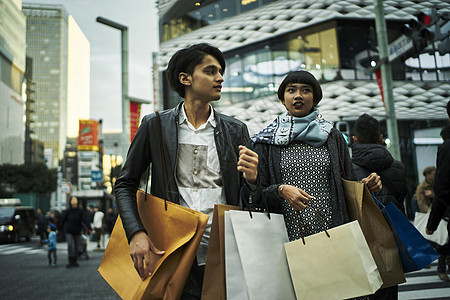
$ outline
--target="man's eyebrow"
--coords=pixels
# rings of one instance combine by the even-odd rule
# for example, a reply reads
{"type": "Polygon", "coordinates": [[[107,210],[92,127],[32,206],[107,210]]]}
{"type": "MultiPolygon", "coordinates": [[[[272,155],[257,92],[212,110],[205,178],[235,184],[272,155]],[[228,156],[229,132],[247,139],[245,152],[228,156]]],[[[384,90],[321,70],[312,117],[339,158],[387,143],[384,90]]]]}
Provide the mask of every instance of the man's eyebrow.
{"type": "Polygon", "coordinates": [[[221,66],[211,65],[207,65],[203,68],[206,70],[207,69],[215,69],[219,71],[219,72],[223,72],[223,71],[221,66]]]}

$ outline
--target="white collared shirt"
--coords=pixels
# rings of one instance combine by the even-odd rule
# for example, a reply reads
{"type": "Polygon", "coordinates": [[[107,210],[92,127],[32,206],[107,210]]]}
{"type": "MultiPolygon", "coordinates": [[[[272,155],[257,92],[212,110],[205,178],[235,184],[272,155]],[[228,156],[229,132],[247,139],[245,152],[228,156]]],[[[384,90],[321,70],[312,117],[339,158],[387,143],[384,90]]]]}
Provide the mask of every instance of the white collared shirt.
{"type": "Polygon", "coordinates": [[[180,193],[180,204],[191,209],[196,210],[209,215],[210,217],[197,253],[197,261],[200,266],[206,264],[206,255],[209,242],[214,204],[226,204],[225,194],[223,188],[222,177],[220,173],[220,165],[214,137],[214,130],[216,126],[213,109],[210,105],[210,115],[207,121],[196,129],[188,120],[183,103],[180,113],[178,127],[179,131],[178,140],[178,159],[176,172],[178,188],[180,193]]]}

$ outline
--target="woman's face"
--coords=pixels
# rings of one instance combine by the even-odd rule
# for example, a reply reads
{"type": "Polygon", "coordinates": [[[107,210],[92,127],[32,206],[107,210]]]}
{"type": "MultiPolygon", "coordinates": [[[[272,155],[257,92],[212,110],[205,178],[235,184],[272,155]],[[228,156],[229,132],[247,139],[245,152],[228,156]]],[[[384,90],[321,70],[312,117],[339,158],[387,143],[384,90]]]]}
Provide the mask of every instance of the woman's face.
{"type": "Polygon", "coordinates": [[[311,111],[314,105],[313,89],[310,85],[306,84],[296,83],[291,83],[286,86],[284,93],[284,100],[281,100],[281,102],[286,108],[291,116],[298,117],[303,117],[308,115],[311,111]]]}

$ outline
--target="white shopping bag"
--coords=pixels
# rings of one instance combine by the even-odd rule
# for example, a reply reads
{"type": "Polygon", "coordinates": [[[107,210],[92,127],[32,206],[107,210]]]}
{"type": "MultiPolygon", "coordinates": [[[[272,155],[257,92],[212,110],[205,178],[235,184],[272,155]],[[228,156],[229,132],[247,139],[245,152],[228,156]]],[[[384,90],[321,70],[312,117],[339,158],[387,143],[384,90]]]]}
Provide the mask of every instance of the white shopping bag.
{"type": "Polygon", "coordinates": [[[281,299],[285,300],[296,299],[290,276],[284,249],[284,243],[288,242],[288,239],[283,216],[279,214],[270,214],[270,220],[267,213],[252,212],[252,218],[247,211],[232,210],[225,212],[225,249],[226,283],[227,299],[251,300],[270,299],[281,299]]]}
{"type": "Polygon", "coordinates": [[[431,235],[426,234],[426,228],[430,212],[430,211],[426,212],[428,213],[415,212],[414,225],[416,228],[423,236],[426,240],[434,242],[441,246],[446,244],[449,239],[447,228],[447,221],[441,220],[435,232],[431,235]]]}
{"type": "Polygon", "coordinates": [[[285,248],[291,275],[297,299],[344,299],[372,294],[378,290],[383,283],[375,262],[357,220],[328,230],[329,237],[323,232],[306,237],[305,244],[300,240],[286,243],[285,248]]]}

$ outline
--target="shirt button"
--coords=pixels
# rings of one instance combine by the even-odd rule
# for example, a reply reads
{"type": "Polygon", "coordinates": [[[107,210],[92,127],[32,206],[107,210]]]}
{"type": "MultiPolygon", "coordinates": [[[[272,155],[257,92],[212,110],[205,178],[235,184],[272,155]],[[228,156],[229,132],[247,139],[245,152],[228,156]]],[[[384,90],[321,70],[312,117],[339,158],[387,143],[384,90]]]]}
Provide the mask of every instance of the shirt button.
{"type": "Polygon", "coordinates": [[[194,131],[195,134],[198,134],[198,131],[194,131]]]}
{"type": "Polygon", "coordinates": [[[195,169],[193,172],[194,175],[197,175],[198,173],[197,169],[196,171],[195,169]]]}
{"type": "Polygon", "coordinates": [[[198,154],[198,149],[194,149],[194,154],[198,154]]]}

